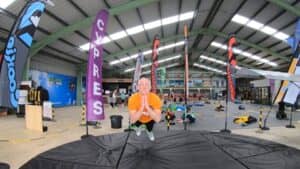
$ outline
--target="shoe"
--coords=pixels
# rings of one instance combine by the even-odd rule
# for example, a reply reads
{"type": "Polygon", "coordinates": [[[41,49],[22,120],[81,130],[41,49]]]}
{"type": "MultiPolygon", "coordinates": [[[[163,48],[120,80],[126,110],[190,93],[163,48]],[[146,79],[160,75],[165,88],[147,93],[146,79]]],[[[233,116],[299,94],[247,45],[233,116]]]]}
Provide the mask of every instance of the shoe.
{"type": "Polygon", "coordinates": [[[139,130],[138,128],[140,128],[134,125],[131,125],[130,128],[131,130],[135,131],[138,136],[139,136],[141,132],[139,132],[139,135],[137,134],[139,130]]]}
{"type": "Polygon", "coordinates": [[[154,141],[155,139],[154,135],[152,131],[150,132],[148,131],[146,132],[148,136],[151,141],[154,141]]]}
{"type": "Polygon", "coordinates": [[[138,136],[140,136],[142,131],[142,128],[140,127],[136,127],[135,129],[137,137],[138,136]]]}

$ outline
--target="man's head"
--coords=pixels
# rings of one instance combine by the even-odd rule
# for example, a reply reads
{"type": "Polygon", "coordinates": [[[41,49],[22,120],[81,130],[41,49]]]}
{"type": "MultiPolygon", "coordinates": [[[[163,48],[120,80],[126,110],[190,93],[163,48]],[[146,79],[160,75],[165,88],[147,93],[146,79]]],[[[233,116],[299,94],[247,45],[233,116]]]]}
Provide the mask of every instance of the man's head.
{"type": "Polygon", "coordinates": [[[139,93],[144,94],[148,94],[150,92],[151,88],[151,83],[149,79],[142,77],[138,82],[138,89],[139,93]]]}

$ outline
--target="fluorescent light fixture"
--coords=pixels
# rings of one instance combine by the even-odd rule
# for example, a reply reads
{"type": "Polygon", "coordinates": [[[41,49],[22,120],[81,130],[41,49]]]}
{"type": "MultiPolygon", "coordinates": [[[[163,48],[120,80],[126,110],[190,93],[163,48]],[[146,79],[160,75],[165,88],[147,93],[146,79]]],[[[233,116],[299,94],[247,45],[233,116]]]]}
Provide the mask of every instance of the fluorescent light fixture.
{"type": "Polygon", "coordinates": [[[180,14],[179,20],[182,21],[192,19],[194,16],[194,11],[189,11],[191,12],[185,12],[187,13],[180,14]]]}
{"type": "Polygon", "coordinates": [[[87,44],[84,44],[78,47],[80,48],[80,49],[85,51],[89,50],[89,47],[90,43],[85,43],[87,44]]]}
{"type": "Polygon", "coordinates": [[[212,46],[226,50],[227,50],[227,46],[223,44],[213,41],[211,44],[212,46]]]}
{"type": "Polygon", "coordinates": [[[145,30],[150,30],[161,26],[161,20],[157,20],[155,21],[149,22],[145,24],[144,25],[145,30]]]}
{"type": "Polygon", "coordinates": [[[112,40],[117,40],[127,36],[126,32],[124,31],[119,31],[121,32],[112,33],[114,34],[109,35],[112,40]]]}
{"type": "MultiPolygon", "coordinates": [[[[178,66],[180,64],[178,63],[175,63],[165,66],[165,68],[170,68],[171,67],[178,66]]],[[[163,66],[162,68],[164,68],[163,66]]]]}
{"type": "Polygon", "coordinates": [[[277,30],[269,26],[264,26],[261,30],[262,32],[267,34],[270,35],[275,34],[273,33],[277,32],[277,30]]]}
{"type": "MultiPolygon", "coordinates": [[[[173,47],[184,45],[184,41],[179,41],[179,42],[168,44],[164,46],[162,46],[157,50],[161,51],[172,48],[175,48],[173,47]]],[[[121,59],[115,60],[110,62],[110,63],[108,64],[113,65],[123,62],[133,59],[134,59],[138,56],[137,52],[136,54],[134,54],[130,56],[129,55],[130,59],[126,59],[125,61],[121,61],[121,59]]],[[[152,53],[152,50],[145,50],[147,51],[143,51],[143,54],[144,56],[152,53]]]]}
{"type": "MultiPolygon", "coordinates": [[[[251,58],[258,61],[258,62],[262,62],[261,58],[262,60],[262,58],[256,55],[251,55],[250,58],[251,58]]],[[[269,59],[268,62],[264,62],[268,64],[269,64],[269,59]]]]}
{"type": "Polygon", "coordinates": [[[278,65],[278,64],[273,62],[269,62],[270,65],[274,67],[277,67],[278,65]]]}
{"type": "Polygon", "coordinates": [[[274,34],[274,37],[280,40],[286,41],[289,37],[290,36],[282,32],[276,32],[278,33],[274,34]]]}
{"type": "Polygon", "coordinates": [[[148,64],[143,64],[141,67],[143,68],[148,67],[152,65],[152,63],[146,63],[148,64]]]}
{"type": "Polygon", "coordinates": [[[179,46],[184,45],[184,41],[179,41],[181,42],[178,42],[166,45],[159,48],[159,51],[161,51],[172,48],[179,46]]]}
{"type": "MultiPolygon", "coordinates": [[[[174,67],[179,65],[179,63],[174,63],[172,64],[158,68],[157,70],[159,70],[165,68],[169,68],[174,67]]],[[[142,72],[142,74],[150,74],[151,72],[151,70],[147,70],[149,71],[142,72]]]]}
{"type": "Polygon", "coordinates": [[[143,55],[147,55],[152,53],[152,50],[146,50],[148,51],[145,51],[144,50],[143,55]]]}
{"type": "Polygon", "coordinates": [[[212,46],[220,48],[222,47],[222,44],[214,41],[211,43],[211,47],[212,46]]]}
{"type": "Polygon", "coordinates": [[[251,53],[247,52],[242,52],[241,55],[243,55],[247,57],[251,57],[253,55],[251,53]]]}
{"type": "Polygon", "coordinates": [[[143,25],[139,25],[128,29],[126,29],[126,32],[130,35],[132,35],[145,31],[143,25]]]}
{"type": "Polygon", "coordinates": [[[263,28],[263,24],[254,20],[251,20],[251,21],[247,23],[247,26],[251,28],[259,30],[262,26],[263,28]]]}
{"type": "Polygon", "coordinates": [[[131,55],[130,58],[133,59],[137,58],[138,56],[138,54],[133,54],[135,55],[131,55]]]}
{"type": "Polygon", "coordinates": [[[241,54],[243,51],[239,49],[235,48],[233,48],[233,52],[237,54],[241,54]]]}
{"type": "Polygon", "coordinates": [[[100,39],[98,39],[94,42],[98,45],[103,44],[105,44],[111,41],[106,35],[100,42],[100,39]]]}
{"type": "Polygon", "coordinates": [[[289,36],[289,35],[283,32],[277,30],[277,29],[270,26],[264,25],[264,24],[252,19],[246,17],[238,14],[236,14],[232,19],[232,21],[243,25],[261,32],[266,34],[283,41],[287,41],[286,40],[289,36]]]}
{"type": "Polygon", "coordinates": [[[117,64],[121,62],[120,60],[115,60],[111,62],[110,61],[110,65],[112,65],[117,64]]]}
{"type": "Polygon", "coordinates": [[[180,46],[185,44],[185,43],[184,39],[183,41],[176,42],[176,46],[180,46]]]}
{"type": "Polygon", "coordinates": [[[162,19],[162,25],[166,25],[178,22],[179,18],[179,17],[180,16],[176,15],[174,16],[173,16],[162,19]]]}
{"type": "MultiPolygon", "coordinates": [[[[177,59],[181,57],[181,55],[177,55],[175,56],[169,57],[164,59],[158,60],[158,63],[162,63],[177,59]]],[[[144,64],[140,67],[144,68],[149,67],[153,64],[151,63],[145,63],[147,64],[144,64]]],[[[133,67],[131,68],[129,68],[124,71],[126,72],[130,72],[135,70],[135,68],[133,67]]]]}
{"type": "Polygon", "coordinates": [[[150,74],[151,72],[151,70],[147,70],[149,71],[142,72],[142,74],[150,74]]]}
{"type": "Polygon", "coordinates": [[[128,69],[127,69],[123,72],[130,72],[135,70],[135,68],[130,68],[128,69]]]}
{"type": "Polygon", "coordinates": [[[268,62],[270,61],[266,59],[261,59],[261,63],[268,62]]]}
{"type": "MultiPolygon", "coordinates": [[[[233,52],[239,54],[240,54],[247,57],[257,61],[260,62],[270,65],[274,67],[278,66],[278,64],[274,62],[272,62],[266,59],[264,59],[261,57],[250,53],[242,50],[238,48],[233,48],[233,52]]],[[[211,44],[211,46],[212,46],[226,50],[227,50],[227,47],[225,48],[226,45],[222,44],[218,42],[213,41],[211,44]]]]}
{"type": "Polygon", "coordinates": [[[162,51],[168,49],[173,48],[177,45],[175,43],[171,43],[173,44],[166,45],[162,47],[159,48],[159,51],[162,51]]]}
{"type": "Polygon", "coordinates": [[[249,20],[249,18],[243,16],[238,14],[236,14],[232,19],[232,21],[240,24],[246,24],[249,20]]]}
{"type": "Polygon", "coordinates": [[[181,56],[182,55],[177,55],[175,56],[166,58],[158,61],[158,63],[161,63],[169,61],[180,58],[181,56]]]}
{"type": "Polygon", "coordinates": [[[200,58],[203,59],[213,62],[227,66],[226,65],[228,64],[226,62],[219,60],[218,60],[214,58],[208,57],[204,55],[201,55],[200,58]]]}
{"type": "MultiPolygon", "coordinates": [[[[105,36],[102,40],[101,42],[98,40],[95,41],[95,42],[98,46],[100,43],[104,44],[105,44],[111,41],[108,37],[105,36]]],[[[86,43],[78,47],[82,50],[85,51],[89,50],[89,47],[90,43],[86,43]]]]}
{"type": "Polygon", "coordinates": [[[123,62],[130,60],[132,58],[129,56],[127,57],[121,58],[120,61],[123,62]]]}
{"type": "MultiPolygon", "coordinates": [[[[201,55],[200,58],[206,60],[217,63],[218,64],[220,64],[226,66],[227,64],[227,63],[221,60],[218,60],[214,58],[205,56],[206,55],[201,55]]],[[[241,69],[241,67],[239,66],[235,66],[236,69],[241,69]]]]}
{"type": "Polygon", "coordinates": [[[0,3],[0,7],[4,9],[5,9],[15,1],[16,0],[1,0],[0,3]]]}
{"type": "MultiPolygon", "coordinates": [[[[113,40],[118,40],[128,36],[128,35],[132,35],[140,33],[146,31],[144,30],[148,30],[156,28],[161,26],[162,25],[166,25],[174,23],[181,21],[192,19],[194,16],[194,11],[188,11],[190,12],[183,13],[178,16],[178,15],[168,17],[164,18],[161,20],[152,21],[144,24],[145,25],[139,25],[126,29],[126,31],[123,30],[118,32],[113,33],[109,35],[108,36],[113,40]]],[[[111,42],[111,41],[108,37],[104,37],[102,41],[102,44],[105,44],[111,42]]],[[[88,44],[84,44],[79,47],[83,50],[88,50],[89,48],[83,45],[87,45],[88,44]]],[[[2,2],[5,3],[9,1],[9,0],[0,0],[0,5],[2,2]]],[[[96,41],[97,45],[99,42],[97,43],[96,41]]]]}
{"type": "Polygon", "coordinates": [[[225,75],[226,73],[224,71],[210,67],[208,66],[195,63],[194,62],[193,66],[197,67],[211,71],[225,75]]]}

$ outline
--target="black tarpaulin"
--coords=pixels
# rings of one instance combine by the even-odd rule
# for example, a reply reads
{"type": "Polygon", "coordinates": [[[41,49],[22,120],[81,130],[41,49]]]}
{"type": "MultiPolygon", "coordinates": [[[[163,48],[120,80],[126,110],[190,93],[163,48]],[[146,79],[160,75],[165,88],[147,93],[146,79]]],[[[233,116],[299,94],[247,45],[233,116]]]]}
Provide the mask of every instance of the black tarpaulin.
{"type": "Polygon", "coordinates": [[[144,133],[140,137],[136,136],[134,132],[131,132],[126,143],[127,133],[123,133],[101,136],[96,137],[92,136],[82,140],[66,144],[53,149],[41,154],[24,164],[21,169],[88,169],[115,169],[122,150],[126,142],[125,150],[120,159],[119,169],[197,169],[201,168],[206,169],[299,169],[300,163],[300,151],[289,147],[268,141],[261,140],[249,137],[219,133],[194,131],[155,131],[156,140],[154,142],[150,141],[144,133]]]}

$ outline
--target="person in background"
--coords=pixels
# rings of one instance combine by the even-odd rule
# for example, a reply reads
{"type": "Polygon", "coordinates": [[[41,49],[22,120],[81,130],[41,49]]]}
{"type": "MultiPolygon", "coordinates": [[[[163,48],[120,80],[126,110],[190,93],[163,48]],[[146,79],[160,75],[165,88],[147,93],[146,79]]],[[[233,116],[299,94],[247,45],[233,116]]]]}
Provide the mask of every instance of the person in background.
{"type": "Polygon", "coordinates": [[[130,88],[128,88],[128,96],[129,98],[132,94],[132,89],[130,88]]]}
{"type": "Polygon", "coordinates": [[[175,100],[175,95],[173,91],[171,92],[170,93],[170,100],[173,101],[175,100]]]}
{"type": "Polygon", "coordinates": [[[113,92],[109,92],[108,101],[108,103],[112,106],[110,107],[114,108],[113,97],[113,92]]]}
{"type": "Polygon", "coordinates": [[[122,106],[123,104],[123,108],[125,106],[125,102],[126,98],[125,92],[122,91],[120,95],[122,106]]]}
{"type": "Polygon", "coordinates": [[[118,90],[116,89],[115,89],[112,94],[112,103],[115,108],[117,108],[117,94],[118,90]]]}
{"type": "Polygon", "coordinates": [[[140,136],[143,129],[145,129],[141,126],[144,125],[146,129],[146,132],[148,136],[151,141],[154,141],[155,139],[154,135],[152,131],[154,124],[160,122],[161,118],[161,108],[162,104],[160,98],[154,93],[150,92],[151,86],[150,80],[146,78],[142,77],[138,82],[138,92],[134,94],[129,98],[128,105],[129,112],[131,124],[132,124],[132,128],[136,130],[137,137],[138,136],[140,136]]]}

